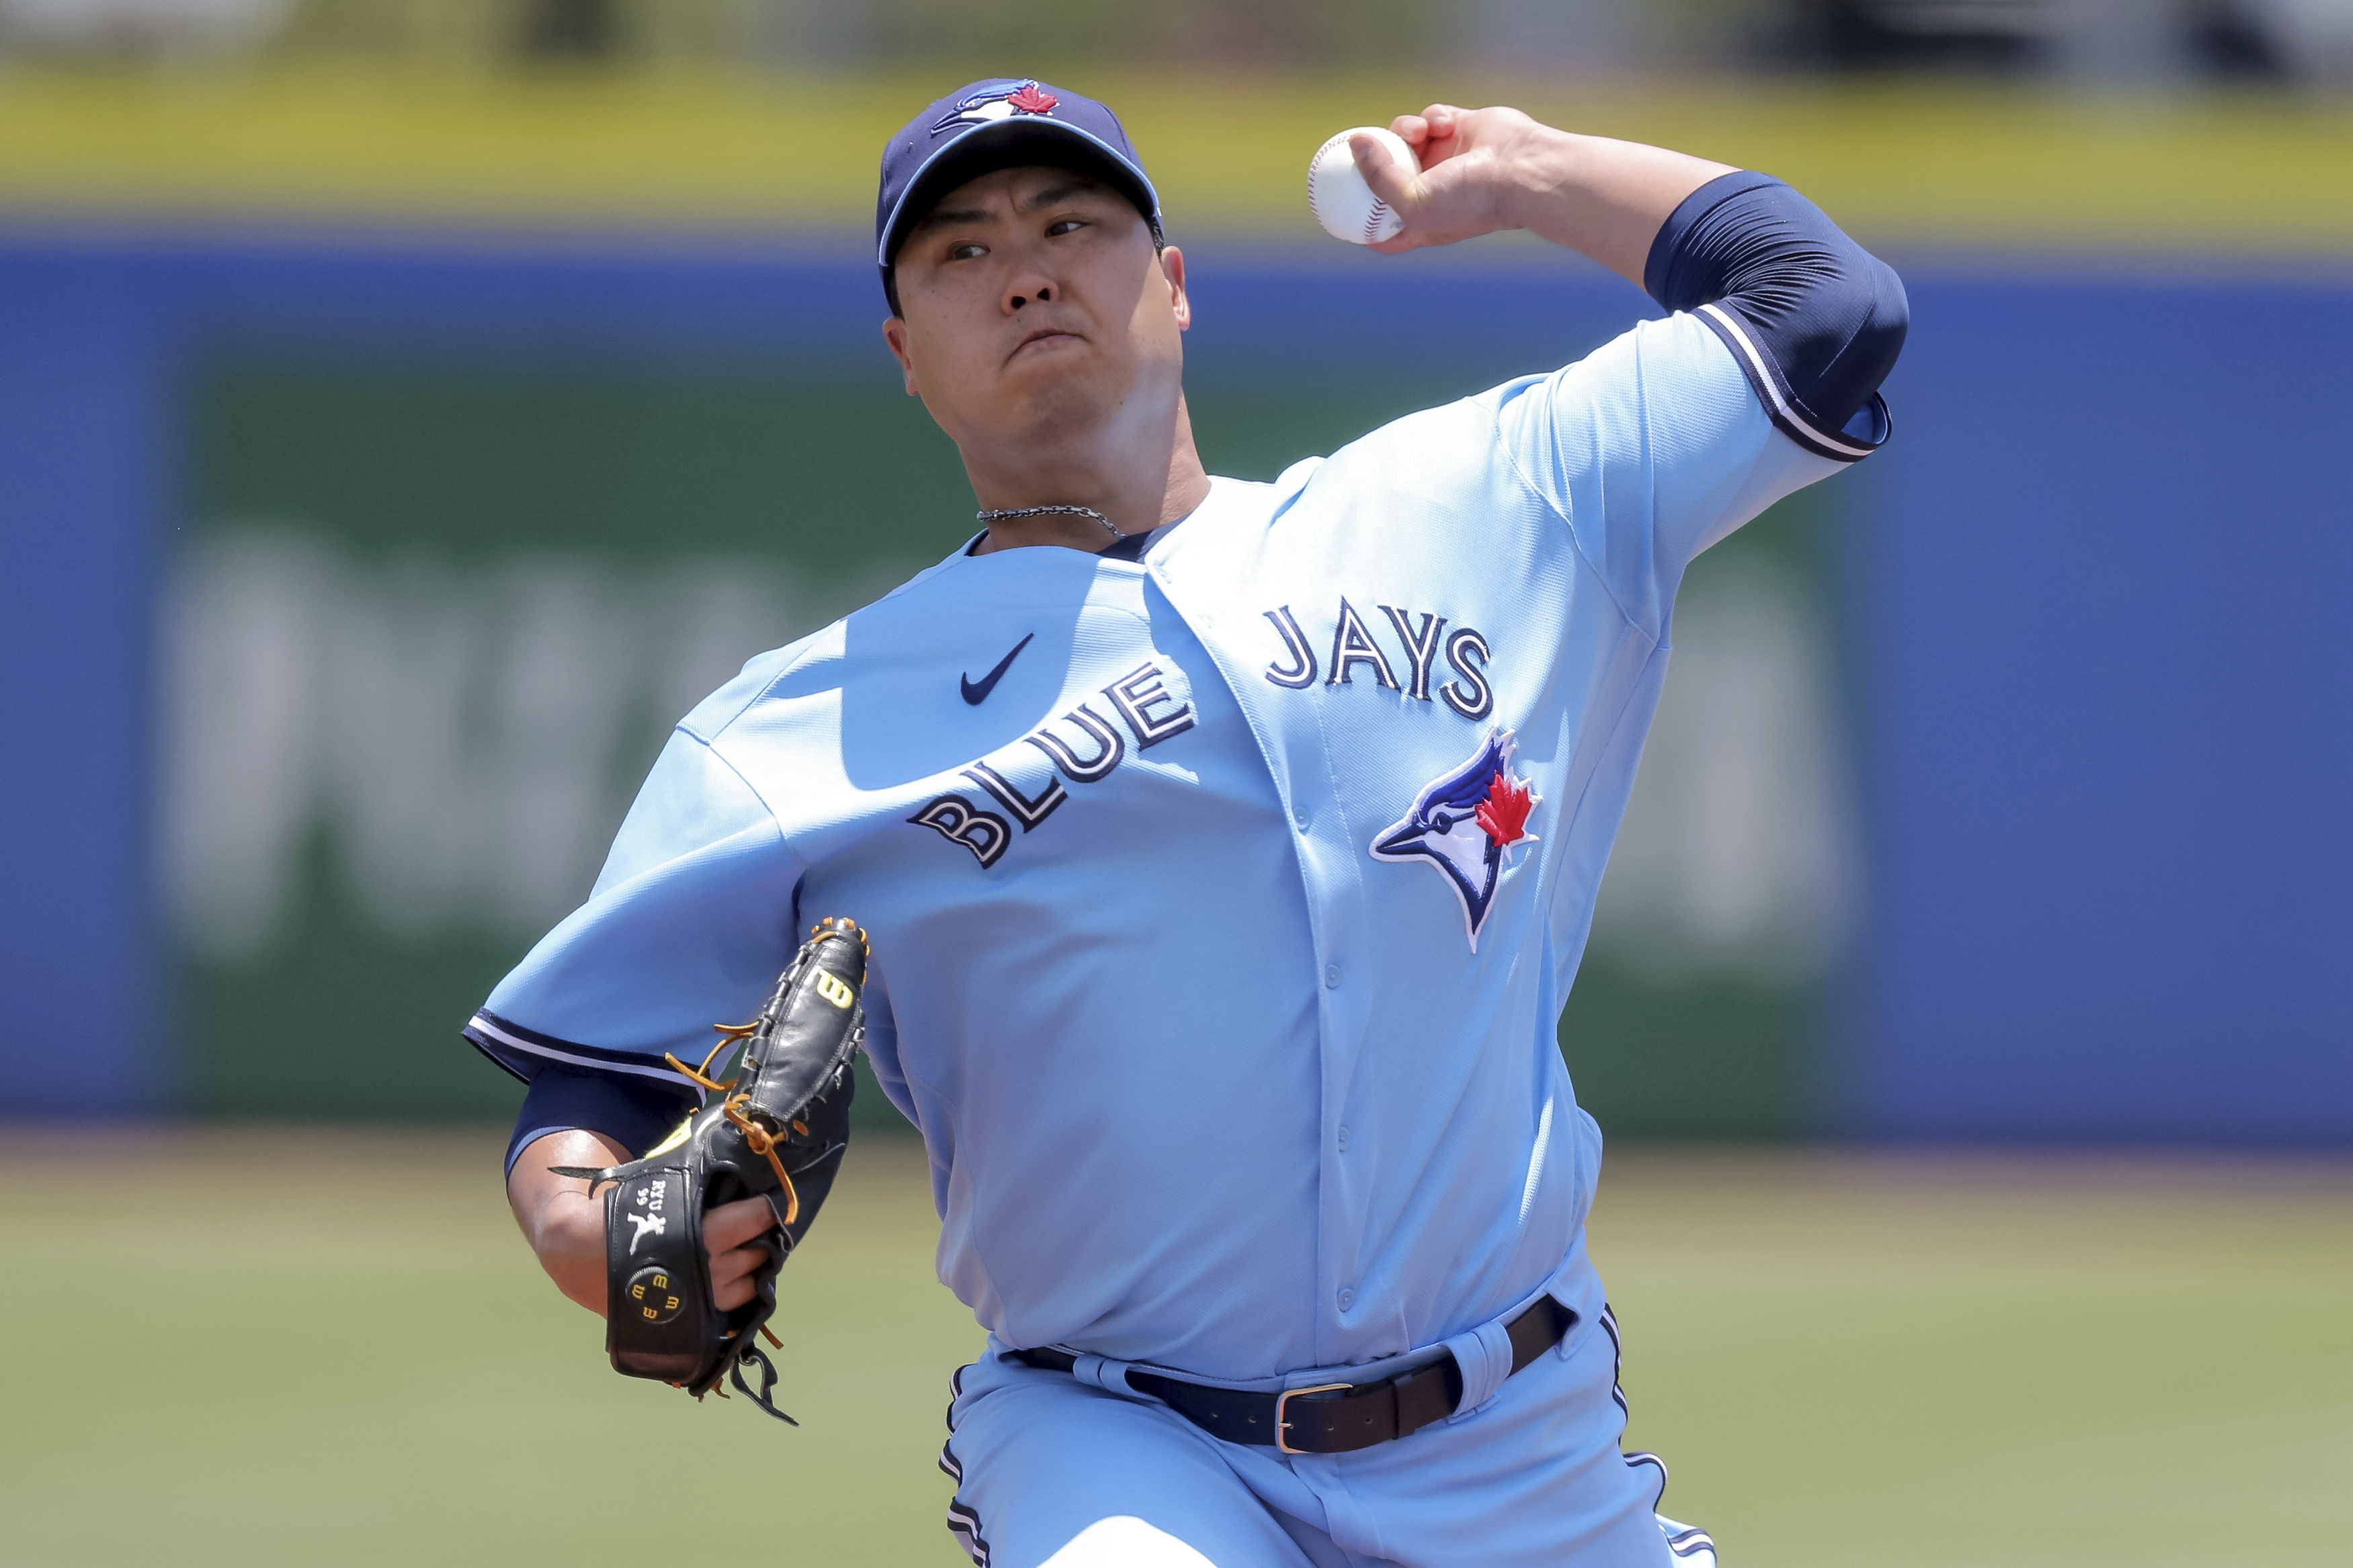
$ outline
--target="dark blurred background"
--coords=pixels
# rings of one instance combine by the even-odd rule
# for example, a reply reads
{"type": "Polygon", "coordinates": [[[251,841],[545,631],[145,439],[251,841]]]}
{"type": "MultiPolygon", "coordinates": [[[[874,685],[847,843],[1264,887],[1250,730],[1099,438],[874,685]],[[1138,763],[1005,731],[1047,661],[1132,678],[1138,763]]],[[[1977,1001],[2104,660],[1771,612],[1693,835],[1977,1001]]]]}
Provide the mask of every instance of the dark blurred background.
{"type": "Polygon", "coordinates": [[[1917,68],[2131,81],[2231,78],[2307,81],[2343,79],[2351,27],[2336,0],[1662,0],[1546,4],[1540,0],[1208,0],[1183,6],[1120,6],[1099,0],[872,0],[855,5],[834,0],[16,0],[0,9],[12,53],[53,60],[208,59],[628,63],[722,62],[765,69],[854,69],[969,60],[997,50],[1058,68],[1072,64],[1274,69],[1409,68],[1460,65],[1849,69],[1917,68]]]}

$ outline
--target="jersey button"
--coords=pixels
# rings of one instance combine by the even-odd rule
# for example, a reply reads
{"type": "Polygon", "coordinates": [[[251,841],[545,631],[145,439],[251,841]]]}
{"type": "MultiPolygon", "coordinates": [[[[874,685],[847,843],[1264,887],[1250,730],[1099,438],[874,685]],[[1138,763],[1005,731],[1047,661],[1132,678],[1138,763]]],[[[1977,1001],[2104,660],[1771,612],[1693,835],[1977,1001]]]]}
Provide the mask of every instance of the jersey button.
{"type": "Polygon", "coordinates": [[[1352,1308],[1355,1299],[1355,1293],[1352,1289],[1344,1288],[1337,1292],[1337,1304],[1340,1310],[1345,1312],[1352,1308]]]}
{"type": "Polygon", "coordinates": [[[1341,1152],[1346,1152],[1350,1143],[1350,1134],[1348,1127],[1343,1125],[1336,1130],[1336,1147],[1341,1152]]]}
{"type": "Polygon", "coordinates": [[[1294,821],[1297,827],[1303,833],[1308,830],[1310,823],[1309,814],[1304,807],[1301,807],[1294,814],[1294,821]]]}
{"type": "Polygon", "coordinates": [[[1326,965],[1324,973],[1324,983],[1327,988],[1336,988],[1340,983],[1341,975],[1340,967],[1335,963],[1326,965]]]}

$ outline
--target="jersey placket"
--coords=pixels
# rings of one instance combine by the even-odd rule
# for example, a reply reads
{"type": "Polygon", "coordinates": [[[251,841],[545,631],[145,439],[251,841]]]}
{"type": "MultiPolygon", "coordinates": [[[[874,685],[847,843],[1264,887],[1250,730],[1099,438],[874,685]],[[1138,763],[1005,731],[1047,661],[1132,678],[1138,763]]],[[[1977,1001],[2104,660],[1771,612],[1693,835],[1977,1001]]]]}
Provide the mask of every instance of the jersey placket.
{"type": "Polygon", "coordinates": [[[1152,580],[1196,635],[1232,695],[1268,765],[1287,817],[1304,889],[1315,961],[1311,982],[1318,988],[1320,1097],[1318,1227],[1314,1344],[1320,1365],[1363,1358],[1366,1332],[1380,1336],[1382,1303],[1359,1299],[1358,1279],[1368,1226],[1368,1183],[1354,1180],[1350,1151],[1342,1146],[1343,1119],[1368,1024],[1372,989],[1366,975],[1350,973],[1350,959],[1363,951],[1365,909],[1355,825],[1347,819],[1332,771],[1319,708],[1315,723],[1277,723],[1267,710],[1255,651],[1229,647],[1223,637],[1256,615],[1230,591],[1193,591],[1179,561],[1157,554],[1145,563],[1152,580]]]}

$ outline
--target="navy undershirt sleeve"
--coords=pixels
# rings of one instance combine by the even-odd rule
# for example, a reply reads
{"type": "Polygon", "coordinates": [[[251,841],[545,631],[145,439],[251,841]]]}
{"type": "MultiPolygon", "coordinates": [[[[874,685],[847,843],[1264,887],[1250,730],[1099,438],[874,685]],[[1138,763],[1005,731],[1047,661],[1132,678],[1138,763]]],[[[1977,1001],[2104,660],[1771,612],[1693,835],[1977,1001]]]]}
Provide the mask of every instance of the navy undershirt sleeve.
{"type": "Polygon", "coordinates": [[[537,1139],[560,1131],[585,1130],[607,1136],[637,1156],[652,1146],[699,1105],[694,1092],[638,1077],[550,1065],[533,1078],[504,1159],[508,1173],[525,1147],[537,1139]]]}
{"type": "Polygon", "coordinates": [[[1799,445],[1825,458],[1852,461],[1875,450],[1887,437],[1890,419],[1877,391],[1902,350],[1909,320],[1904,286],[1893,269],[1857,245],[1811,203],[1778,178],[1740,171],[1711,181],[1687,197],[1662,227],[1646,258],[1645,290],[1669,310],[1692,311],[1725,340],[1778,427],[1799,445]]]}

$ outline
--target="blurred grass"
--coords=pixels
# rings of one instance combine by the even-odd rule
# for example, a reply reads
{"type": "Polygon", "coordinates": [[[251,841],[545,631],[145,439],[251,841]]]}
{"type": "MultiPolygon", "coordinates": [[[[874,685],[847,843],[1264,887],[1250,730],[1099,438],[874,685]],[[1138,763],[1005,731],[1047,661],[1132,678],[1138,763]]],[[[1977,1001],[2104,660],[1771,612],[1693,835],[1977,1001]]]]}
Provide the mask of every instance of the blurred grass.
{"type": "MultiPolygon", "coordinates": [[[[940,1521],[949,1485],[934,1468],[948,1372],[977,1347],[977,1331],[931,1278],[932,1222],[920,1153],[910,1142],[868,1138],[785,1289],[782,1402],[806,1423],[798,1431],[604,1371],[600,1327],[541,1280],[500,1201],[496,1131],[163,1133],[140,1145],[115,1135],[0,1134],[0,1248],[14,1274],[0,1304],[0,1561],[18,1564],[624,1563],[780,1557],[803,1565],[959,1563],[940,1521]]],[[[1593,1237],[1625,1328],[1634,1441],[1674,1466],[1668,1511],[1708,1525],[1733,1563],[1755,1568],[2174,1565],[2321,1561],[2353,1532],[2353,1170],[2329,1165],[1634,1152],[1612,1160],[1593,1237]]]]}
{"type": "Polygon", "coordinates": [[[663,1385],[618,1378],[604,1365],[601,1322],[553,1292],[516,1234],[497,1179],[501,1132],[167,1135],[143,1152],[111,1143],[79,1154],[50,1141],[0,1155],[0,1244],[15,1264],[0,1318],[0,1374],[10,1417],[0,1425],[0,1561],[11,1564],[608,1564],[781,1559],[798,1564],[960,1563],[941,1522],[951,1488],[935,1468],[951,1373],[980,1342],[967,1313],[932,1280],[928,1192],[910,1140],[869,1140],[794,1273],[776,1330],[787,1341],[777,1402],[807,1425],[795,1432],[735,1402],[695,1404],[663,1385]]]}
{"type": "Polygon", "coordinates": [[[1743,1568],[1953,1568],[1971,1564],[2202,1568],[2326,1561],[2353,1532],[2353,1166],[2097,1160],[1644,1152],[1619,1158],[1603,1180],[1592,1246],[1625,1327],[1632,1443],[1662,1452],[1674,1471],[1665,1511],[1705,1524],[1743,1568]]]}
{"type": "MultiPolygon", "coordinates": [[[[2087,248],[2104,253],[2342,255],[2353,249],[2353,101],[2250,91],[2141,95],[1963,81],[1499,79],[1436,68],[1425,75],[1272,78],[1227,72],[1084,74],[1079,86],[1119,108],[1162,188],[1174,231],[1240,230],[1312,240],[1302,192],[1306,158],[1330,131],[1419,108],[1428,100],[1509,101],[1569,128],[1662,143],[1788,177],[1873,243],[1985,251],[2087,248]]],[[[871,225],[875,163],[883,140],[956,73],[800,79],[712,69],[528,76],[317,65],[244,72],[12,72],[0,76],[0,211],[334,216],[444,222],[628,224],[856,232],[871,225]]]]}

